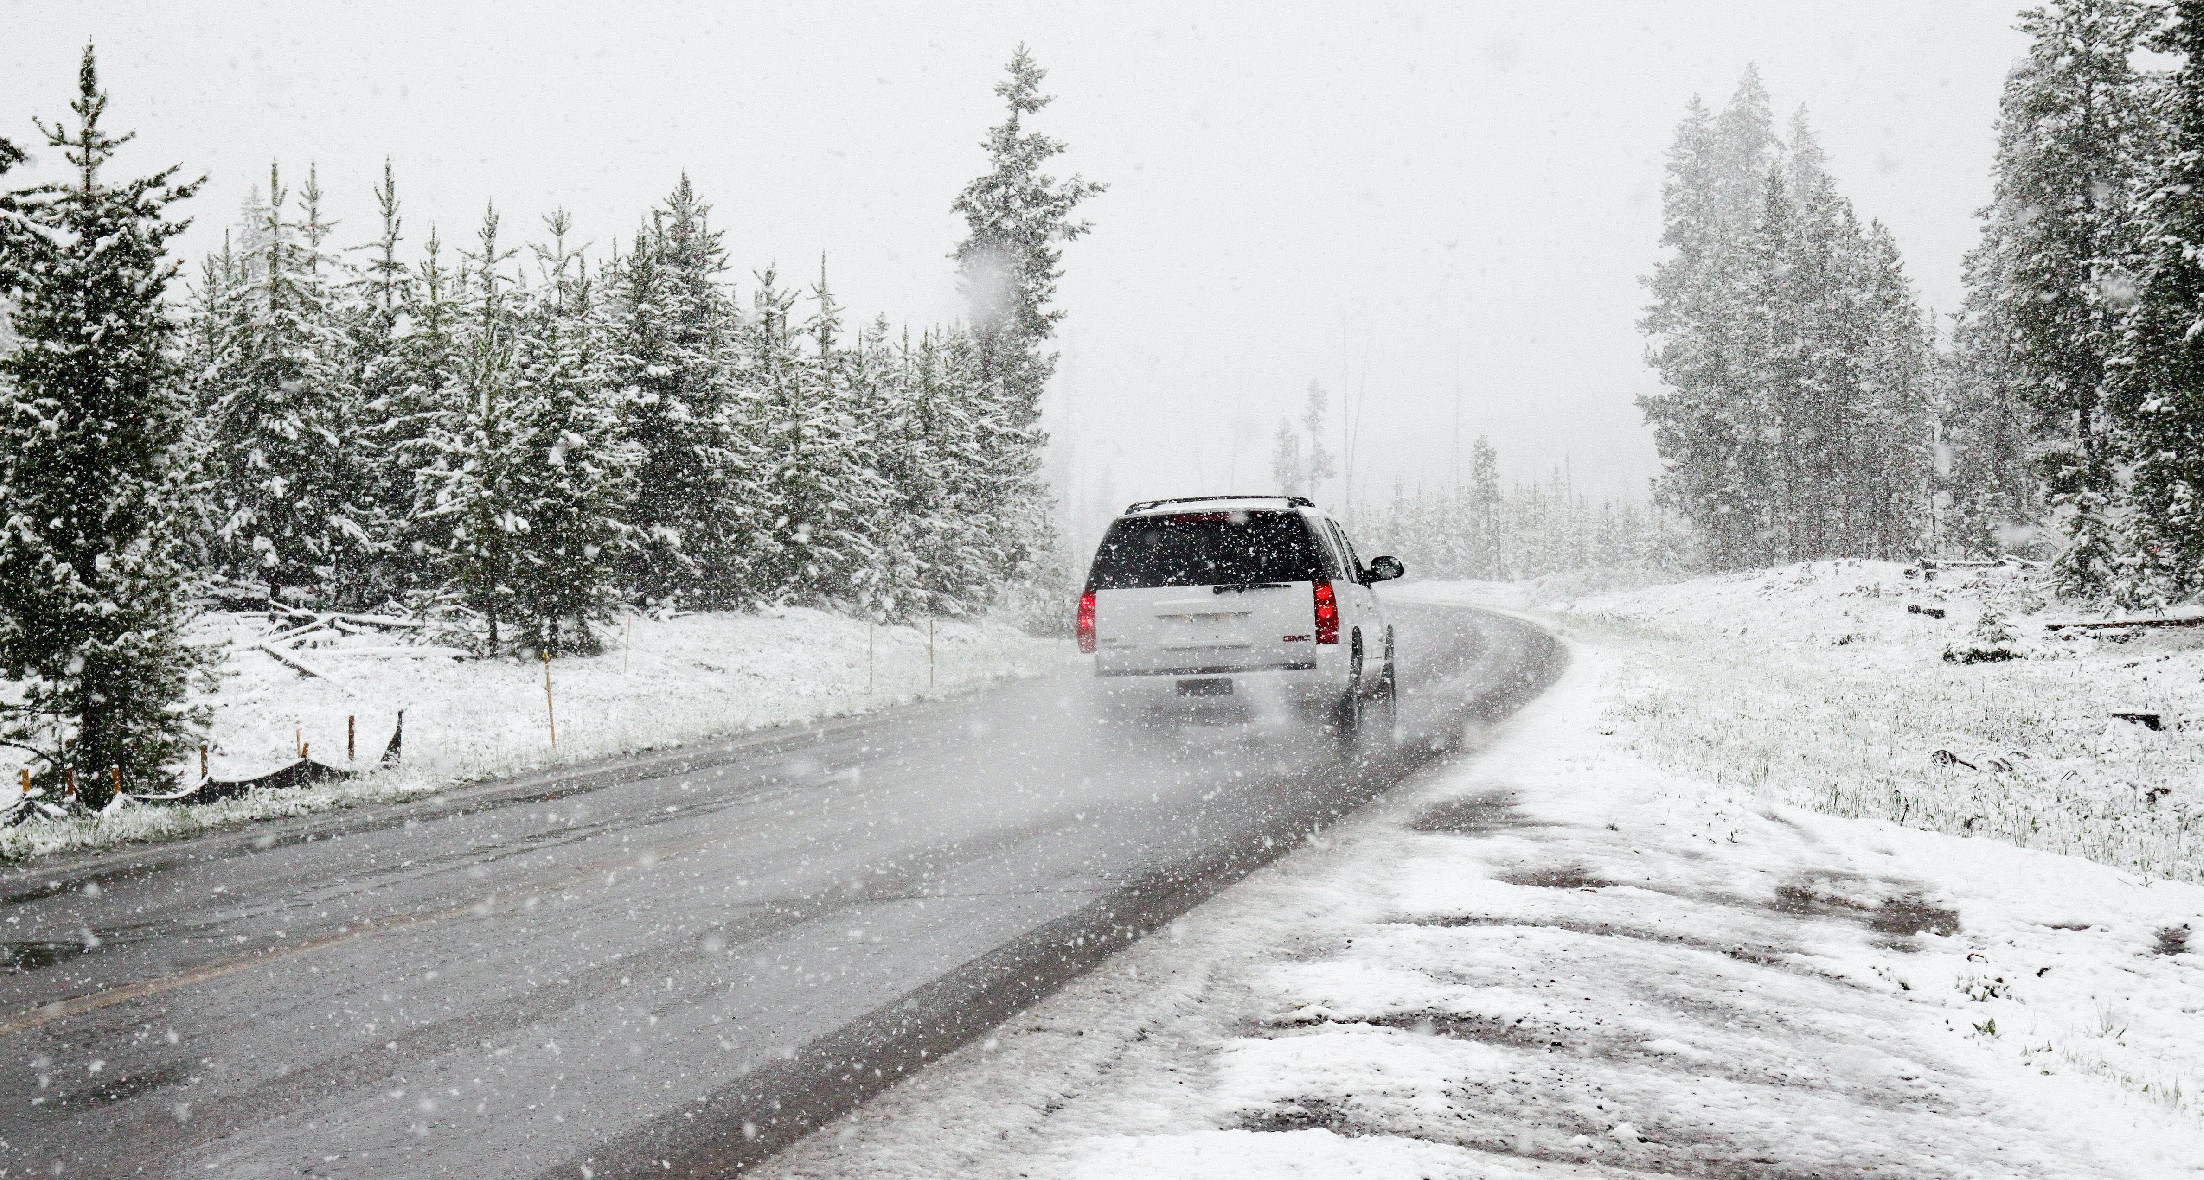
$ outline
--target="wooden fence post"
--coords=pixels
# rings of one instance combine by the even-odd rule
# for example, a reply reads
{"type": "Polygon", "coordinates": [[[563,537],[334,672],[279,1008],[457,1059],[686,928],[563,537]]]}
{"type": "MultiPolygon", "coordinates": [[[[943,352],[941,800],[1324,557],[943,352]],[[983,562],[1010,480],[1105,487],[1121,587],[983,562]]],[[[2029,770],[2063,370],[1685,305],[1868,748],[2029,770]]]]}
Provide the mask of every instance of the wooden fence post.
{"type": "Polygon", "coordinates": [[[347,722],[347,762],[356,761],[356,715],[348,715],[347,722]]]}
{"type": "Polygon", "coordinates": [[[556,749],[556,734],[555,711],[552,692],[551,659],[549,650],[541,653],[543,663],[547,710],[551,748],[556,749]]]}
{"type": "Polygon", "coordinates": [[[209,750],[207,745],[202,743],[199,748],[199,759],[201,776],[203,781],[209,777],[209,750]]]}

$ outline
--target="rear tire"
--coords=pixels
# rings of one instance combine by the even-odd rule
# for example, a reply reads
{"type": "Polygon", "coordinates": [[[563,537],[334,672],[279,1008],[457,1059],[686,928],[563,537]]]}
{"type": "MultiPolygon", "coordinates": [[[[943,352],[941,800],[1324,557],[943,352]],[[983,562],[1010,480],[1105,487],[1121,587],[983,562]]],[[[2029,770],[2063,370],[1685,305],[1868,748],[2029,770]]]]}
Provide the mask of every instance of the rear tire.
{"type": "Polygon", "coordinates": [[[1350,673],[1346,689],[1334,704],[1331,729],[1342,751],[1351,755],[1361,744],[1363,730],[1368,720],[1366,710],[1367,701],[1363,680],[1364,662],[1360,632],[1355,632],[1351,638],[1350,673]]]}

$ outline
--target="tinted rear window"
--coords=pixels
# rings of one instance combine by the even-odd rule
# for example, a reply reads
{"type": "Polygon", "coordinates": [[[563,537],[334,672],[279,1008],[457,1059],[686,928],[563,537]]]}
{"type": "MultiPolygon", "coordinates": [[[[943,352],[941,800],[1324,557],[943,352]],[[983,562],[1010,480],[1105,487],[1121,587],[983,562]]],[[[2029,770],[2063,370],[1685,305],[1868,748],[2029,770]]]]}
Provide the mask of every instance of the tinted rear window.
{"type": "Polygon", "coordinates": [[[1326,578],[1320,547],[1307,524],[1298,514],[1274,512],[1233,512],[1229,513],[1189,513],[1120,519],[1111,526],[1097,553],[1086,588],[1092,590],[1304,581],[1326,578]]]}

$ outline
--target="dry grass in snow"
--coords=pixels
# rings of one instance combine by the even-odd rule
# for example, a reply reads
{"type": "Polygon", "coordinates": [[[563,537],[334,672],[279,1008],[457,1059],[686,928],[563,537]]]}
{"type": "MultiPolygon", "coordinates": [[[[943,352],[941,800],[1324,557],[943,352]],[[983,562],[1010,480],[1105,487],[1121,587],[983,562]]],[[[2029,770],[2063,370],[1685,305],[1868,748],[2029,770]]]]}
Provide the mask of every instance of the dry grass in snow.
{"type": "MultiPolygon", "coordinates": [[[[1513,606],[1616,653],[1623,680],[1608,720],[1633,747],[1665,766],[1838,815],[1877,818],[1938,832],[1989,837],[2181,881],[2204,881],[2204,627],[2049,633],[2041,624],[2089,617],[2073,605],[2050,600],[2024,568],[1946,568],[1927,580],[1894,563],[1837,560],[1552,601],[1517,589],[1513,606]],[[2014,660],[1955,664],[1944,657],[1989,645],[1979,636],[1986,611],[2004,622],[2014,660]],[[2158,732],[2113,716],[2123,712],[2160,714],[2158,732]]],[[[1405,587],[1423,599],[1494,601],[1509,589],[1465,584],[1405,587]]]]}

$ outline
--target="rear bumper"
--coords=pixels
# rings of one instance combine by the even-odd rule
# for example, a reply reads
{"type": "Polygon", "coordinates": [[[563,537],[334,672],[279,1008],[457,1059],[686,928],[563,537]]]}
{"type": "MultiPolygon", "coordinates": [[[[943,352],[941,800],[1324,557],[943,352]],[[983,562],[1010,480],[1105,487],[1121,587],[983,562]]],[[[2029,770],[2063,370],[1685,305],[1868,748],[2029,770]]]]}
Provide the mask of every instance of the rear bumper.
{"type": "Polygon", "coordinates": [[[1346,659],[1336,661],[1311,659],[1273,664],[1192,664],[1164,669],[1113,669],[1097,661],[1093,682],[1097,696],[1116,706],[1140,708],[1183,708],[1207,712],[1219,710],[1263,712],[1275,707],[1300,707],[1333,702],[1346,687],[1346,659]]]}
{"type": "Polygon", "coordinates": [[[1169,677],[1234,676],[1273,672],[1313,672],[1319,668],[1315,660],[1248,665],[1191,666],[1160,669],[1106,669],[1098,665],[1094,674],[1098,677],[1169,677]]]}

